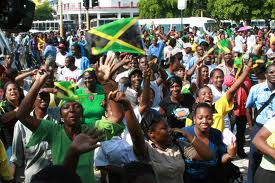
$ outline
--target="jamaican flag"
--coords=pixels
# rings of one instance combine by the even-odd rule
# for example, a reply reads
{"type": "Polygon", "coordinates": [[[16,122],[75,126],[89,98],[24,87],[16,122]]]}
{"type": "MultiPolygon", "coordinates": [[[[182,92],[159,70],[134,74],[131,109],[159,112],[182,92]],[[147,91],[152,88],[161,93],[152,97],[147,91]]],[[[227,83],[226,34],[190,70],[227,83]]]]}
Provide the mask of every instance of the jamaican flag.
{"type": "Polygon", "coordinates": [[[143,41],[141,37],[141,33],[140,28],[138,24],[138,20],[133,18],[124,18],[126,19],[121,19],[101,26],[96,28],[92,29],[86,33],[86,37],[87,43],[86,48],[91,51],[93,55],[97,55],[106,52],[110,50],[116,52],[124,52],[140,54],[144,54],[144,46],[143,41]]]}
{"type": "Polygon", "coordinates": [[[220,40],[217,42],[217,46],[219,49],[219,53],[230,53],[231,52],[229,48],[228,49],[229,43],[229,41],[227,40],[220,40]]]}
{"type": "Polygon", "coordinates": [[[74,101],[81,102],[79,101],[83,98],[89,97],[92,95],[90,94],[76,94],[75,91],[75,87],[74,83],[67,81],[62,81],[60,82],[54,82],[55,88],[57,89],[57,93],[55,94],[57,98],[61,99],[59,106],[62,106],[65,102],[74,101]]]}

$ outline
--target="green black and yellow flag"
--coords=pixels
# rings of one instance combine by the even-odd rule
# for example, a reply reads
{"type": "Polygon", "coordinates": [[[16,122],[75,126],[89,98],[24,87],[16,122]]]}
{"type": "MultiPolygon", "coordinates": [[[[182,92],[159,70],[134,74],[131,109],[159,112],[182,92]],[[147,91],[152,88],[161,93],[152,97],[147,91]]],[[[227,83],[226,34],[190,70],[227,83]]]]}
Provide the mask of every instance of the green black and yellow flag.
{"type": "Polygon", "coordinates": [[[123,52],[140,54],[144,54],[144,46],[143,41],[141,36],[141,32],[140,28],[138,24],[138,20],[134,18],[124,18],[101,26],[90,30],[86,35],[87,44],[87,48],[91,51],[93,55],[97,55],[106,52],[110,50],[116,52],[123,52]]]}

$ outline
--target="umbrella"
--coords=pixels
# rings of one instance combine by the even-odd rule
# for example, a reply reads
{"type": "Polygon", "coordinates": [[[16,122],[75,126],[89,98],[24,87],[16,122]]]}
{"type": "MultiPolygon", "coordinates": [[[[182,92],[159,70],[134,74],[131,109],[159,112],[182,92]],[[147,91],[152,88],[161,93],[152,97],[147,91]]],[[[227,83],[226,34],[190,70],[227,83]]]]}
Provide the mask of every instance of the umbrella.
{"type": "Polygon", "coordinates": [[[244,26],[238,29],[240,30],[237,31],[245,31],[253,28],[250,26],[244,26]]]}

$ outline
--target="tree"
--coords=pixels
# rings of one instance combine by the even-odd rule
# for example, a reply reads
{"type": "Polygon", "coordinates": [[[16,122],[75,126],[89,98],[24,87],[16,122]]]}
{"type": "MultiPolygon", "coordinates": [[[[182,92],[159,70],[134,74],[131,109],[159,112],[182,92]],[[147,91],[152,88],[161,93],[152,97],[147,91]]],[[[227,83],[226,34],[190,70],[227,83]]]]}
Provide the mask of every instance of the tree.
{"type": "MultiPolygon", "coordinates": [[[[142,18],[173,18],[180,17],[181,13],[179,9],[178,11],[177,4],[178,0],[161,0],[163,1],[155,0],[140,0],[138,4],[139,10],[139,17],[142,18]]],[[[200,15],[200,10],[202,9],[206,10],[206,6],[207,0],[188,0],[187,3],[187,9],[183,10],[183,17],[196,16],[200,15]]]]}
{"type": "Polygon", "coordinates": [[[208,0],[207,6],[207,10],[211,17],[214,18],[221,20],[237,20],[235,21],[244,20],[259,19],[261,18],[266,19],[270,19],[275,17],[275,1],[273,0],[208,0]]]}
{"type": "Polygon", "coordinates": [[[35,12],[34,20],[53,20],[53,15],[54,11],[50,6],[48,1],[44,1],[42,4],[36,5],[35,12]]]}

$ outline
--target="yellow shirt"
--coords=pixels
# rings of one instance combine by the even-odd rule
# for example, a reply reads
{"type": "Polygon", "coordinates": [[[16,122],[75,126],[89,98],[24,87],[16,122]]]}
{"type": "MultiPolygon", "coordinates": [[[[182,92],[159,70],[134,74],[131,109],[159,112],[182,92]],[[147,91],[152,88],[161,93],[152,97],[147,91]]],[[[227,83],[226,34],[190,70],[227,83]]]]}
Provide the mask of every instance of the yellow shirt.
{"type": "MultiPolygon", "coordinates": [[[[233,100],[230,104],[227,100],[226,94],[224,94],[221,98],[217,100],[215,104],[214,103],[215,110],[213,114],[213,121],[212,128],[215,128],[221,131],[221,132],[223,131],[225,127],[224,122],[224,118],[226,114],[232,110],[233,110],[234,106],[233,100]]],[[[186,126],[190,126],[194,124],[193,123],[191,119],[187,118],[186,121],[186,126]]]]}
{"type": "Polygon", "coordinates": [[[5,148],[1,140],[0,141],[0,178],[6,181],[9,181],[13,179],[13,177],[10,172],[9,170],[8,159],[5,148]]]}

